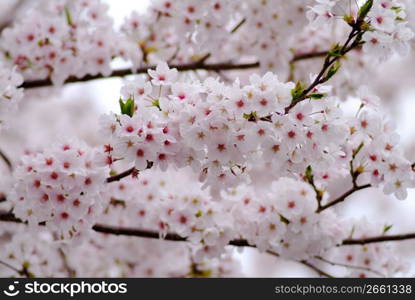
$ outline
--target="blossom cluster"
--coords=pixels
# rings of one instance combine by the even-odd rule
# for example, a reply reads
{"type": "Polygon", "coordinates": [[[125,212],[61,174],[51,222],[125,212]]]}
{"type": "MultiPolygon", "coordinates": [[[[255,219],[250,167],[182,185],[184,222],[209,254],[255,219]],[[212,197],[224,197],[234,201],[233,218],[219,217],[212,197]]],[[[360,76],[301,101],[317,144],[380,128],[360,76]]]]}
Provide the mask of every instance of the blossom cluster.
{"type": "MultiPolygon", "coordinates": [[[[72,110],[80,112],[75,118],[63,121],[54,116],[46,121],[70,134],[83,126],[93,148],[71,139],[48,145],[44,133],[27,134],[38,130],[31,123],[15,125],[12,139],[25,138],[26,150],[22,156],[0,154],[9,166],[11,175],[0,179],[0,218],[22,224],[0,225],[0,276],[158,276],[181,277],[232,276],[241,274],[232,252],[236,246],[250,246],[288,260],[324,267],[343,267],[342,276],[362,277],[399,275],[406,273],[405,263],[395,258],[392,247],[346,245],[348,240],[384,235],[390,228],[347,219],[334,206],[361,189],[376,188],[399,199],[407,199],[409,188],[415,188],[414,165],[405,158],[393,123],[378,111],[380,99],[365,84],[363,68],[374,70],[379,60],[385,60],[395,53],[406,54],[414,35],[406,19],[405,0],[359,1],[349,7],[352,1],[328,0],[271,0],[153,1],[145,15],[133,12],[119,31],[115,30],[106,5],[97,0],[44,0],[28,3],[10,27],[2,30],[0,50],[4,55],[0,69],[0,129],[13,118],[22,96],[23,80],[51,79],[57,86],[70,77],[112,73],[113,58],[120,57],[130,62],[133,70],[140,66],[158,64],[142,74],[124,81],[119,102],[121,112],[101,115],[99,125],[100,137],[91,125],[93,110],[83,103],[72,110]],[[232,73],[221,72],[221,66],[259,60],[259,71],[236,79],[232,73]],[[131,235],[157,237],[187,242],[177,243],[160,240],[146,240],[108,234],[124,230],[131,235]],[[360,101],[352,112],[343,109],[342,102],[351,96],[360,101]],[[182,69],[196,71],[180,73],[168,64],[182,64],[182,69]],[[202,70],[207,62],[219,66],[217,71],[202,70]],[[310,74],[311,69],[321,70],[321,59],[327,57],[320,75],[310,74]],[[339,198],[334,197],[339,182],[345,183],[339,198]],[[343,18],[340,26],[321,27],[343,18]],[[343,75],[331,79],[342,64],[343,75]],[[333,39],[340,41],[346,38],[347,43],[333,45],[333,39]]],[[[38,121],[38,110],[50,114],[49,103],[34,108],[25,102],[25,111],[20,114],[21,119],[38,121]]]]}
{"type": "Polygon", "coordinates": [[[211,77],[202,82],[185,78],[177,79],[177,72],[161,62],[155,70],[149,70],[151,82],[143,77],[126,84],[122,91],[124,99],[134,107],[129,114],[113,114],[102,117],[102,130],[108,139],[108,150],[113,160],[118,159],[133,163],[138,170],[143,170],[151,165],[165,170],[169,164],[178,167],[191,166],[211,193],[219,197],[222,190],[255,180],[255,168],[259,166],[271,170],[268,182],[284,177],[302,178],[306,169],[310,166],[315,173],[316,183],[324,187],[334,179],[350,174],[350,163],[356,160],[353,171],[356,177],[371,174],[368,180],[375,186],[384,186],[386,194],[394,192],[399,198],[405,198],[407,188],[413,186],[414,180],[410,164],[403,156],[396,145],[398,139],[392,124],[373,111],[368,102],[376,97],[366,93],[362,99],[362,108],[356,118],[344,117],[335,97],[324,96],[330,91],[330,86],[318,86],[310,97],[320,99],[303,101],[290,110],[286,110],[292,100],[293,83],[282,83],[275,74],[268,73],[261,77],[253,74],[250,78],[250,84],[243,86],[236,80],[231,86],[211,77]]]}
{"type": "Polygon", "coordinates": [[[91,228],[100,210],[100,192],[104,183],[105,172],[95,152],[73,141],[68,142],[60,142],[43,151],[27,151],[23,157],[21,163],[15,173],[16,182],[10,197],[14,204],[14,211],[15,215],[35,228],[45,225],[53,232],[57,234],[57,239],[68,239],[79,237],[82,230],[91,228]]]}
{"type": "MultiPolygon", "coordinates": [[[[375,244],[343,246],[330,249],[324,256],[327,262],[323,264],[326,269],[327,265],[337,265],[336,273],[338,272],[344,277],[364,278],[369,277],[394,277],[409,273],[409,268],[408,261],[396,256],[394,248],[389,245],[381,245],[375,244]]],[[[359,220],[351,220],[352,227],[348,238],[364,238],[372,236],[379,236],[384,235],[389,231],[391,226],[387,226],[369,222],[364,218],[359,220]]]]}
{"type": "Polygon", "coordinates": [[[413,39],[414,33],[406,22],[405,1],[394,0],[376,1],[366,1],[362,4],[362,8],[358,11],[349,6],[347,7],[346,1],[332,0],[316,0],[317,4],[310,7],[307,15],[313,26],[320,26],[331,23],[339,17],[342,17],[352,25],[363,16],[370,29],[363,36],[364,45],[363,46],[364,51],[379,58],[380,60],[384,60],[390,57],[393,53],[397,52],[402,55],[408,54],[410,48],[409,41],[413,39]]]}
{"type": "Polygon", "coordinates": [[[23,92],[21,88],[17,88],[24,82],[22,76],[16,72],[15,68],[11,69],[0,66],[0,129],[1,129],[7,126],[7,122],[12,115],[17,111],[18,105],[23,97],[23,92]]]}
{"type": "Polygon", "coordinates": [[[99,221],[109,225],[136,228],[143,228],[159,232],[161,237],[170,232],[174,232],[187,239],[192,247],[195,262],[222,256],[231,240],[244,239],[261,251],[272,251],[287,259],[303,259],[317,255],[321,255],[327,250],[341,242],[347,233],[343,221],[330,211],[317,214],[316,209],[315,193],[309,185],[301,181],[286,178],[275,182],[271,189],[256,192],[249,186],[243,186],[230,190],[222,201],[216,201],[195,182],[184,191],[176,182],[191,182],[192,170],[188,168],[183,171],[174,171],[164,172],[151,169],[141,173],[138,179],[130,177],[117,184],[109,185],[104,195],[104,212],[99,221]]]}
{"type": "Polygon", "coordinates": [[[25,225],[20,224],[0,223],[0,244],[2,248],[0,259],[4,264],[0,264],[0,277],[65,277],[69,276],[86,277],[233,277],[242,275],[241,267],[238,261],[232,255],[232,251],[227,251],[223,256],[197,263],[192,262],[191,252],[186,244],[154,240],[132,239],[128,237],[112,236],[101,234],[92,235],[81,244],[77,245],[61,245],[54,242],[53,234],[41,228],[36,231],[28,231],[25,225]]]}
{"type": "Polygon", "coordinates": [[[284,68],[283,60],[290,57],[291,36],[307,23],[304,12],[307,4],[312,2],[308,0],[283,1],[279,0],[265,1],[231,1],[223,0],[199,2],[195,0],[175,1],[161,0],[152,2],[146,13],[141,15],[134,11],[126,20],[122,28],[127,37],[136,43],[150,62],[164,61],[191,62],[203,58],[206,54],[210,55],[210,61],[226,60],[231,59],[236,61],[240,57],[256,56],[264,70],[284,68]],[[216,51],[221,48],[225,51],[216,51]]]}
{"type": "Polygon", "coordinates": [[[6,62],[18,67],[26,79],[40,79],[49,78],[56,84],[60,84],[70,76],[82,77],[87,74],[95,75],[99,73],[108,76],[111,72],[110,62],[114,56],[120,56],[127,57],[132,47],[114,31],[112,19],[107,15],[107,6],[97,0],[67,1],[68,0],[50,1],[43,0],[31,3],[29,8],[25,9],[13,26],[5,29],[0,40],[0,47],[5,57],[6,62]]]}

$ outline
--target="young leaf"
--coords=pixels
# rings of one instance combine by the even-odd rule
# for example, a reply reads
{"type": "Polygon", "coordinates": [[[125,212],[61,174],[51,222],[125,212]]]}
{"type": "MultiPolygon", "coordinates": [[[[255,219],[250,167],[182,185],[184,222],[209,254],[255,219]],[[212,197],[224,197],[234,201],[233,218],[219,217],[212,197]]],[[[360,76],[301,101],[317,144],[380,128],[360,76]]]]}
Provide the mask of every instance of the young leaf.
{"type": "Polygon", "coordinates": [[[328,71],[326,76],[326,80],[328,80],[336,74],[340,67],[341,66],[339,61],[337,60],[333,66],[331,66],[331,67],[328,71]]]}
{"type": "Polygon", "coordinates": [[[129,98],[125,101],[127,102],[123,102],[121,98],[120,98],[119,102],[120,106],[121,114],[125,114],[131,117],[133,116],[135,109],[135,103],[133,99],[131,98],[129,98]]]}
{"type": "Polygon", "coordinates": [[[358,22],[362,22],[366,17],[371,9],[373,5],[373,0],[367,0],[359,10],[358,13],[358,22]]]}
{"type": "Polygon", "coordinates": [[[309,97],[309,98],[313,100],[317,100],[322,99],[325,95],[326,94],[318,93],[312,93],[314,94],[310,94],[309,97]]]}
{"type": "Polygon", "coordinates": [[[386,233],[394,226],[391,224],[389,225],[384,225],[383,233],[385,234],[386,233]]]}
{"type": "Polygon", "coordinates": [[[302,81],[298,81],[296,84],[295,88],[291,90],[292,100],[294,102],[298,99],[300,98],[304,91],[305,87],[301,82],[302,81]]]}

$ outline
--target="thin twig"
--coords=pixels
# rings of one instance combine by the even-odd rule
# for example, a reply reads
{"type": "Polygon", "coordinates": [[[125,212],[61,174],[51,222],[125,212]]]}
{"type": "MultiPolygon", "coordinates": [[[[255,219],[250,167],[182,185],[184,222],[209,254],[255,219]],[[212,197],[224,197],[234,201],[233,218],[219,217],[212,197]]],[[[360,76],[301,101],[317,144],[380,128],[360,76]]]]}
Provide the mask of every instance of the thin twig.
{"type": "Polygon", "coordinates": [[[321,276],[329,278],[335,278],[335,277],[322,270],[314,265],[305,260],[301,260],[300,263],[310,268],[316,272],[319,276],[321,276]]]}
{"type": "Polygon", "coordinates": [[[139,171],[134,167],[131,168],[123,172],[112,176],[107,178],[106,181],[108,183],[109,183],[113,182],[118,181],[133,174],[134,173],[139,171]]]}
{"type": "Polygon", "coordinates": [[[72,278],[74,278],[76,275],[76,271],[71,267],[70,266],[67,259],[66,255],[62,249],[60,247],[58,250],[60,257],[61,257],[63,266],[67,272],[69,277],[72,278]]]}
{"type": "Polygon", "coordinates": [[[321,58],[326,56],[328,52],[329,51],[316,51],[314,52],[310,52],[297,54],[291,59],[291,63],[297,62],[298,61],[311,59],[316,58],[321,58]]]}
{"type": "Polygon", "coordinates": [[[0,150],[0,157],[6,164],[8,168],[12,173],[13,170],[13,166],[11,161],[8,157],[4,152],[0,150]]]}
{"type": "Polygon", "coordinates": [[[388,235],[384,235],[372,237],[357,239],[347,239],[342,242],[341,246],[348,245],[364,245],[372,243],[388,242],[393,241],[400,241],[412,239],[415,239],[415,233],[409,233],[407,234],[388,235]]]}
{"type": "Polygon", "coordinates": [[[372,269],[367,267],[358,266],[340,263],[331,261],[324,258],[320,256],[316,256],[315,258],[321,261],[331,265],[334,266],[339,266],[348,268],[353,269],[370,272],[382,277],[386,277],[386,276],[378,271],[372,269]]]}
{"type": "Polygon", "coordinates": [[[286,114],[295,106],[300,102],[308,98],[310,92],[311,92],[319,85],[325,82],[331,78],[326,74],[329,70],[338,60],[346,55],[350,51],[360,45],[360,40],[362,31],[360,27],[361,24],[357,23],[352,26],[352,29],[346,41],[340,49],[339,54],[334,56],[330,55],[330,52],[327,52],[322,69],[311,84],[305,89],[303,91],[297,98],[293,100],[291,104],[284,109],[286,114]]]}
{"type": "Polygon", "coordinates": [[[371,187],[371,184],[364,184],[366,185],[358,186],[354,187],[349,190],[336,199],[324,205],[322,205],[318,208],[316,212],[318,213],[341,202],[345,201],[347,198],[348,197],[357,191],[371,187]]]}
{"type": "Polygon", "coordinates": [[[246,18],[244,18],[229,32],[232,34],[236,32],[237,32],[238,29],[246,22],[246,18]]]}
{"type": "MultiPolygon", "coordinates": [[[[150,230],[146,230],[130,228],[118,227],[111,226],[99,224],[93,226],[94,231],[108,234],[132,236],[147,238],[152,238],[156,239],[160,238],[159,232],[150,230]]],[[[411,239],[415,239],[415,233],[407,233],[409,234],[386,235],[365,238],[357,239],[347,239],[342,242],[339,246],[350,245],[362,245],[372,243],[386,242],[393,241],[399,241],[411,239]]],[[[19,219],[15,217],[13,213],[2,210],[0,210],[0,221],[8,222],[21,223],[26,223],[19,219]]],[[[230,241],[229,245],[237,246],[242,247],[253,247],[247,240],[243,239],[238,239],[230,241]]],[[[168,233],[165,237],[166,240],[175,241],[187,241],[186,239],[174,233],[168,233]]]]}
{"type": "Polygon", "coordinates": [[[23,266],[21,270],[18,269],[7,263],[3,261],[0,261],[0,264],[12,270],[21,276],[23,276],[28,278],[32,278],[35,276],[28,270],[27,266],[23,266]]]}
{"type": "Polygon", "coordinates": [[[20,274],[20,270],[19,270],[11,265],[5,262],[0,260],[0,264],[10,269],[19,274],[20,274]]]}

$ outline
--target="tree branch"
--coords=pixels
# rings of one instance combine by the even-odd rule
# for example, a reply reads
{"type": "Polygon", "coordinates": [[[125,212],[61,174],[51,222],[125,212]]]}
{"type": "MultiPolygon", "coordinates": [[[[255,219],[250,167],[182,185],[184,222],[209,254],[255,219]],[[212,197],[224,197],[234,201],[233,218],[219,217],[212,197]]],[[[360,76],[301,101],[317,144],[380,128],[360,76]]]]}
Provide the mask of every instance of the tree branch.
{"type": "Polygon", "coordinates": [[[309,262],[305,260],[301,260],[300,263],[310,268],[316,272],[319,276],[321,276],[329,278],[335,278],[335,277],[327,273],[314,265],[309,262]]]}
{"type": "Polygon", "coordinates": [[[348,197],[357,191],[371,187],[371,184],[367,184],[360,186],[356,186],[352,188],[346,192],[336,199],[324,205],[322,205],[318,208],[316,212],[318,213],[341,202],[345,201],[347,197],[348,197]]]}
{"type": "MultiPolygon", "coordinates": [[[[92,229],[97,232],[108,234],[119,235],[132,236],[145,238],[160,239],[160,233],[156,231],[141,229],[130,228],[111,226],[99,224],[95,224],[92,229]]],[[[372,243],[395,241],[399,241],[411,239],[415,239],[415,233],[407,233],[409,234],[386,235],[357,239],[346,239],[338,246],[353,245],[362,245],[372,243]]],[[[15,217],[13,213],[2,210],[0,210],[0,221],[25,224],[26,223],[15,217]]],[[[248,241],[244,239],[236,239],[229,242],[230,245],[241,247],[256,247],[248,243],[248,241]]],[[[173,241],[180,241],[184,242],[188,240],[175,233],[169,233],[164,236],[164,240],[173,241]]],[[[38,225],[44,225],[43,223],[38,225]]]]}
{"type": "Polygon", "coordinates": [[[415,239],[415,233],[409,233],[407,234],[387,235],[378,236],[365,238],[357,239],[347,239],[342,242],[341,246],[348,245],[363,245],[373,243],[385,242],[394,241],[400,241],[412,239],[415,239]]]}
{"type": "Polygon", "coordinates": [[[347,268],[359,270],[363,271],[370,272],[377,275],[382,277],[386,277],[386,276],[378,271],[372,269],[367,267],[358,266],[340,263],[331,261],[324,258],[320,256],[316,256],[315,258],[321,261],[331,265],[334,266],[339,266],[347,268]]]}
{"type": "Polygon", "coordinates": [[[294,56],[291,60],[291,63],[297,62],[298,61],[310,59],[317,58],[325,57],[329,51],[316,51],[314,52],[310,52],[306,53],[296,54],[294,56]]]}
{"type": "Polygon", "coordinates": [[[131,168],[123,172],[112,176],[107,178],[106,181],[108,183],[109,183],[113,182],[118,181],[135,173],[139,171],[134,167],[131,168]]]}
{"type": "Polygon", "coordinates": [[[310,92],[311,92],[319,85],[329,80],[334,74],[327,74],[334,65],[337,62],[343,57],[350,51],[360,45],[361,36],[363,31],[360,27],[362,23],[353,24],[352,29],[346,41],[340,49],[336,55],[332,55],[330,51],[326,53],[326,57],[322,68],[320,72],[316,77],[314,81],[305,89],[302,92],[298,97],[294,98],[291,104],[285,108],[286,115],[295,105],[304,100],[308,98],[310,92]]]}
{"type": "MultiPolygon", "coordinates": [[[[175,68],[179,71],[193,71],[200,70],[213,71],[236,70],[240,70],[257,68],[260,66],[259,62],[247,63],[239,64],[235,64],[228,62],[209,64],[205,64],[204,61],[198,61],[200,62],[185,64],[173,65],[168,66],[171,68],[175,68]]],[[[153,69],[157,66],[149,66],[141,68],[134,71],[129,68],[117,70],[114,70],[109,76],[105,76],[100,74],[96,75],[87,75],[81,78],[74,77],[70,77],[63,83],[65,84],[69,83],[84,82],[93,80],[109,78],[116,77],[122,77],[130,75],[140,74],[147,73],[148,69],[153,69]]],[[[53,84],[50,79],[44,79],[38,80],[26,81],[20,86],[27,89],[30,88],[34,88],[52,86],[53,84]]]]}
{"type": "Polygon", "coordinates": [[[10,171],[13,171],[13,166],[10,159],[8,157],[4,152],[0,150],[0,158],[5,162],[7,166],[10,171]]]}

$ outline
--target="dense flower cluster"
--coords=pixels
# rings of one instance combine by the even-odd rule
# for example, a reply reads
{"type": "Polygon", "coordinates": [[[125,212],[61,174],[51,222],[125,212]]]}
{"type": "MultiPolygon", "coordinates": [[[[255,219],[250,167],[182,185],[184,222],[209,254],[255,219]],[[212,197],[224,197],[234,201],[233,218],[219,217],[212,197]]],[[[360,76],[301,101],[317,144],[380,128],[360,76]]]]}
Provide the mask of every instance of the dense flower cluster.
{"type": "MultiPolygon", "coordinates": [[[[378,63],[396,54],[407,54],[414,35],[405,6],[415,7],[411,0],[353,1],[327,0],[271,0],[153,1],[145,14],[132,13],[117,32],[104,4],[98,0],[44,0],[27,3],[11,25],[2,30],[0,41],[0,129],[13,120],[11,132],[3,131],[4,141],[15,140],[3,154],[3,134],[0,155],[10,175],[0,178],[0,221],[14,222],[10,226],[0,223],[0,276],[102,276],[209,277],[239,276],[241,271],[233,253],[237,246],[249,246],[280,258],[319,267],[344,277],[400,276],[409,271],[404,262],[394,256],[394,248],[373,243],[361,246],[356,239],[386,235],[390,228],[351,219],[333,207],[361,189],[374,188],[400,199],[407,198],[409,188],[415,188],[415,165],[405,158],[393,123],[380,113],[380,99],[368,80],[378,68],[378,63]],[[44,97],[50,90],[28,93],[17,118],[18,105],[23,96],[22,88],[52,83],[58,85],[68,80],[89,80],[98,74],[111,75],[114,58],[124,58],[136,72],[138,67],[149,66],[146,74],[132,76],[124,81],[119,102],[121,112],[102,115],[98,123],[93,117],[94,110],[83,103],[71,109],[77,116],[62,118],[65,105],[53,103],[54,116],[49,101],[40,105],[31,100],[44,97]],[[38,124],[53,124],[54,130],[75,137],[52,143],[48,133],[38,131],[38,124]],[[255,73],[224,73],[241,63],[254,61],[255,73]],[[159,241],[120,235],[126,232],[137,237],[160,237],[159,241]],[[342,103],[351,98],[358,103],[347,108],[342,103]],[[81,135],[91,146],[76,141],[81,135]]],[[[130,74],[130,70],[120,70],[112,75],[130,74]]]]}
{"type": "Polygon", "coordinates": [[[114,31],[112,19],[107,15],[107,6],[96,0],[69,1],[65,0],[53,1],[34,1],[29,9],[25,10],[13,26],[4,30],[0,42],[0,46],[7,62],[18,67],[25,77],[29,79],[36,79],[51,78],[55,84],[60,84],[70,76],[82,77],[87,74],[102,74],[107,75],[111,74],[110,62],[114,56],[128,56],[131,46],[114,31]]]}
{"type": "MultiPolygon", "coordinates": [[[[332,248],[324,256],[329,265],[335,265],[340,266],[340,270],[335,270],[345,277],[365,278],[368,277],[394,277],[401,276],[409,272],[408,260],[397,257],[394,253],[395,249],[390,245],[368,244],[370,245],[345,246],[332,248]]],[[[355,238],[363,238],[371,236],[376,236],[383,235],[391,228],[370,222],[365,219],[352,222],[353,226],[348,237],[355,238]]],[[[327,262],[324,266],[327,267],[327,262]]]]}
{"type": "Polygon", "coordinates": [[[284,68],[283,60],[291,56],[289,50],[293,45],[291,35],[302,28],[307,22],[304,14],[306,5],[313,1],[296,0],[290,1],[273,0],[269,1],[257,1],[253,0],[239,1],[220,0],[212,1],[203,1],[191,0],[179,1],[159,0],[153,2],[146,13],[141,15],[134,11],[123,25],[123,30],[128,38],[136,43],[147,59],[152,62],[161,60],[168,61],[187,62],[196,61],[209,54],[211,60],[238,60],[239,56],[246,57],[254,56],[259,60],[264,69],[271,69],[284,68]],[[224,49],[224,51],[217,51],[217,49],[224,49]]]}
{"type": "Polygon", "coordinates": [[[219,197],[221,190],[252,180],[251,170],[259,164],[272,170],[268,182],[284,177],[302,178],[307,167],[315,171],[317,184],[325,186],[334,179],[350,173],[350,162],[356,177],[364,173],[371,175],[369,179],[373,186],[383,185],[386,193],[394,192],[399,198],[405,198],[407,187],[412,187],[414,183],[410,162],[403,158],[396,145],[398,138],[389,122],[382,120],[378,113],[374,113],[369,102],[376,97],[362,90],[362,107],[357,118],[348,118],[343,116],[335,98],[323,96],[331,89],[327,86],[319,86],[315,91],[314,96],[323,99],[302,101],[287,113],[285,109],[291,102],[294,83],[282,83],[275,74],[268,73],[261,77],[257,75],[250,76],[250,84],[243,86],[237,81],[230,86],[210,77],[203,82],[177,78],[176,70],[169,70],[165,63],[160,63],[155,71],[149,70],[151,81],[142,78],[126,84],[122,91],[124,99],[135,107],[130,114],[104,116],[102,120],[102,130],[109,137],[108,152],[115,158],[134,163],[137,170],[144,170],[151,164],[164,170],[171,164],[178,167],[191,166],[215,197],[219,197]]]}
{"type": "Polygon", "coordinates": [[[11,70],[0,65],[0,129],[4,128],[7,124],[8,119],[13,116],[17,109],[18,105],[20,101],[23,97],[23,93],[22,89],[17,87],[22,84],[23,80],[22,76],[16,72],[15,67],[11,70]]]}
{"type": "Polygon", "coordinates": [[[0,245],[2,249],[0,256],[0,260],[8,266],[1,264],[0,269],[0,277],[30,276],[35,277],[63,277],[67,276],[90,277],[233,277],[242,275],[240,263],[232,255],[232,251],[228,251],[222,256],[196,263],[192,262],[192,255],[187,244],[153,240],[132,239],[128,237],[120,237],[97,234],[86,239],[81,245],[61,247],[55,242],[52,234],[46,230],[28,231],[25,225],[0,223],[0,245]]]}
{"type": "Polygon", "coordinates": [[[28,151],[22,159],[21,164],[15,172],[16,183],[13,192],[10,196],[15,205],[14,209],[15,215],[34,227],[45,225],[53,232],[57,232],[57,239],[67,239],[76,237],[84,229],[90,228],[94,223],[96,216],[100,211],[100,191],[103,187],[105,174],[104,170],[97,155],[86,147],[79,145],[75,142],[61,142],[42,152],[28,151]]]}
{"type": "Polygon", "coordinates": [[[135,228],[143,228],[159,231],[161,238],[168,232],[175,232],[188,239],[193,247],[194,260],[198,262],[206,258],[220,257],[231,240],[244,239],[262,251],[272,251],[287,259],[302,259],[316,255],[320,255],[326,250],[336,245],[346,236],[343,221],[331,212],[316,213],[315,192],[308,184],[290,179],[283,179],[273,184],[272,189],[256,193],[248,186],[232,189],[220,202],[213,199],[206,192],[201,190],[201,185],[194,183],[184,191],[176,182],[191,182],[192,169],[186,169],[178,173],[173,171],[165,172],[150,170],[143,172],[138,179],[130,178],[108,187],[104,195],[105,206],[103,215],[99,221],[102,223],[135,228]]]}
{"type": "Polygon", "coordinates": [[[31,277],[35,276],[48,277],[62,277],[67,274],[62,266],[62,260],[59,254],[58,249],[53,242],[53,237],[49,232],[41,231],[34,232],[26,230],[25,226],[17,224],[8,224],[2,223],[0,226],[0,235],[1,239],[0,244],[2,250],[0,254],[0,261],[9,265],[11,267],[5,267],[4,263],[0,269],[0,277],[31,277]]]}
{"type": "MultiPolygon", "coordinates": [[[[413,39],[414,33],[410,28],[405,20],[406,16],[404,1],[393,0],[371,1],[370,11],[365,9],[357,11],[349,6],[347,7],[346,1],[332,0],[316,0],[317,4],[311,7],[307,17],[312,21],[314,26],[321,26],[333,21],[338,17],[343,17],[347,20],[353,20],[352,14],[360,13],[361,14],[367,14],[367,22],[370,27],[370,31],[366,33],[363,38],[364,44],[363,49],[367,52],[378,57],[383,60],[389,57],[395,52],[406,55],[409,51],[409,41],[413,39]]],[[[356,15],[356,20],[361,15],[356,15]]]]}

